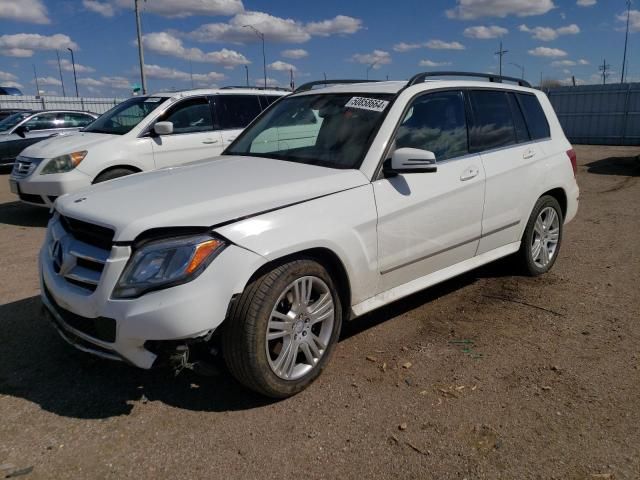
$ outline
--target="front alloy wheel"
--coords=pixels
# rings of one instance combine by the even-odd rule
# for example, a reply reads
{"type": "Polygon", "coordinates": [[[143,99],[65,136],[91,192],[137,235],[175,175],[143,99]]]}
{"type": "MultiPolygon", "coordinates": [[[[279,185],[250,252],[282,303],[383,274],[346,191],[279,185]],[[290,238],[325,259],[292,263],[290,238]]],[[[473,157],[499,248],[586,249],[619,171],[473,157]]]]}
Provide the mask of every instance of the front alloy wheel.
{"type": "Polygon", "coordinates": [[[235,300],[222,330],[222,348],[225,361],[231,372],[242,384],[262,394],[277,398],[284,398],[300,392],[316,379],[327,364],[340,332],[342,317],[341,301],[332,278],[322,265],[312,259],[302,258],[284,263],[260,275],[249,283],[242,294],[235,300]]]}

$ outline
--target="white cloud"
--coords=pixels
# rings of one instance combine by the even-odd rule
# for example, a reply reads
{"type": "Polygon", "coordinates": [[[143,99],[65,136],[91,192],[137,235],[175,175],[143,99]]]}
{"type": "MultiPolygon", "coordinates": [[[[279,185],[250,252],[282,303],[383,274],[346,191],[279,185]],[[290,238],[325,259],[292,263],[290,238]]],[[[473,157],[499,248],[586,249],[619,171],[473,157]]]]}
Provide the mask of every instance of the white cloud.
{"type": "Polygon", "coordinates": [[[289,49],[281,52],[281,55],[286,58],[293,59],[300,59],[304,58],[308,56],[308,52],[306,50],[302,49],[289,49]]]}
{"type": "Polygon", "coordinates": [[[82,5],[88,10],[101,15],[105,17],[113,17],[115,14],[115,9],[113,4],[105,2],[101,2],[94,0],[83,0],[82,5]]]}
{"type": "Polygon", "coordinates": [[[577,24],[573,24],[555,29],[548,27],[539,27],[529,28],[527,25],[523,24],[519,26],[519,30],[523,32],[531,33],[533,38],[542,41],[551,41],[556,39],[562,35],[574,35],[580,33],[580,29],[577,24]]]}
{"type": "Polygon", "coordinates": [[[579,65],[588,65],[591,63],[587,60],[585,59],[581,59],[578,61],[579,65]]]}
{"type": "Polygon", "coordinates": [[[35,50],[54,50],[70,48],[77,49],[77,44],[70,39],[67,35],[59,34],[48,36],[37,34],[32,34],[21,33],[12,35],[4,35],[0,36],[0,54],[7,56],[18,57],[31,57],[35,50]]]}
{"type": "Polygon", "coordinates": [[[8,72],[0,71],[0,81],[5,82],[9,81],[13,81],[17,80],[17,77],[13,74],[8,72]]]}
{"type": "Polygon", "coordinates": [[[104,85],[113,89],[122,89],[131,90],[131,81],[127,78],[119,76],[104,76],[100,78],[104,85]]]}
{"type": "Polygon", "coordinates": [[[555,48],[543,47],[538,47],[527,52],[533,56],[554,58],[563,57],[568,55],[566,51],[559,49],[555,48]]]}
{"type": "Polygon", "coordinates": [[[505,35],[509,33],[508,29],[502,27],[496,26],[475,26],[466,28],[463,33],[467,37],[477,39],[491,39],[498,38],[505,35]]]}
{"type": "Polygon", "coordinates": [[[104,86],[104,82],[93,78],[87,77],[85,78],[78,78],[77,82],[79,85],[86,86],[95,87],[104,86]]]}
{"type": "MultiPolygon", "coordinates": [[[[629,30],[633,33],[640,32],[640,10],[631,10],[629,13],[629,30]]],[[[625,12],[618,15],[617,14],[616,19],[621,22],[624,22],[626,27],[627,13],[625,12]]]]}
{"type": "Polygon", "coordinates": [[[0,0],[0,18],[15,21],[39,24],[47,24],[51,23],[48,14],[47,9],[42,0],[0,0]]]}
{"type": "Polygon", "coordinates": [[[560,60],[556,61],[553,61],[550,65],[557,68],[562,67],[575,66],[577,62],[570,60],[560,60]]]}
{"type": "MultiPolygon", "coordinates": [[[[182,18],[196,15],[199,16],[230,16],[241,12],[245,9],[241,0],[182,0],[178,1],[172,0],[153,0],[142,3],[141,4],[145,12],[152,13],[171,18],[182,18]]],[[[133,0],[112,0],[112,3],[119,7],[133,9],[133,0]]]]}
{"type": "MultiPolygon", "coordinates": [[[[60,60],[60,66],[63,71],[72,72],[73,70],[73,65],[71,61],[65,58],[60,60]]],[[[90,73],[95,72],[95,69],[81,64],[76,63],[75,66],[76,73],[90,73]]],[[[57,69],[58,65],[57,60],[50,60],[46,62],[57,69]]]]}
{"type": "Polygon", "coordinates": [[[5,81],[7,82],[3,82],[2,86],[4,87],[8,87],[22,89],[23,87],[23,85],[17,82],[13,81],[5,81]]]}
{"type": "Polygon", "coordinates": [[[156,33],[151,33],[143,36],[143,44],[145,48],[155,53],[198,62],[206,62],[219,64],[225,67],[231,68],[240,65],[249,64],[250,62],[245,56],[235,51],[224,48],[220,51],[208,52],[204,52],[197,48],[186,48],[180,39],[166,32],[160,32],[156,33]]]}
{"type": "Polygon", "coordinates": [[[216,72],[211,72],[203,74],[199,73],[194,73],[192,76],[191,73],[151,64],[145,64],[145,73],[150,78],[169,80],[175,80],[185,82],[190,82],[192,77],[197,86],[203,86],[214,87],[216,82],[220,81],[226,78],[226,75],[216,72]]]}
{"type": "Polygon", "coordinates": [[[307,23],[306,29],[309,34],[316,36],[325,36],[345,34],[353,34],[362,29],[362,20],[350,16],[338,15],[332,19],[316,22],[307,23]]]}
{"type": "Polygon", "coordinates": [[[589,7],[594,5],[597,3],[596,0],[577,0],[577,5],[583,7],[589,7]]]}
{"type": "Polygon", "coordinates": [[[296,73],[297,69],[294,65],[281,61],[276,61],[266,66],[268,68],[275,71],[284,71],[288,72],[292,69],[296,73]]]}
{"type": "Polygon", "coordinates": [[[362,21],[356,18],[340,15],[332,19],[307,23],[307,24],[288,18],[277,17],[264,12],[252,11],[246,11],[236,15],[227,22],[210,23],[201,26],[187,35],[193,39],[203,42],[227,42],[244,44],[259,42],[260,38],[252,28],[248,28],[248,24],[264,34],[265,40],[271,42],[294,43],[304,43],[310,40],[312,36],[323,36],[352,34],[362,29],[362,21]]]}
{"type": "Polygon", "coordinates": [[[409,43],[401,42],[394,45],[393,48],[394,51],[402,53],[416,49],[422,48],[425,44],[417,43],[409,43]]]}
{"type": "Polygon", "coordinates": [[[425,59],[426,60],[421,60],[418,64],[418,66],[425,67],[434,67],[449,66],[453,64],[450,62],[435,62],[431,60],[425,59]]]}
{"type": "Polygon", "coordinates": [[[515,15],[521,17],[539,15],[545,14],[555,7],[553,0],[457,0],[457,7],[446,11],[446,17],[464,20],[470,20],[485,17],[498,17],[503,18],[511,15],[515,15]]]}
{"type": "Polygon", "coordinates": [[[351,57],[351,61],[356,62],[361,64],[372,65],[374,69],[379,69],[382,65],[389,64],[392,62],[391,56],[388,52],[376,49],[373,52],[364,54],[355,54],[351,57]]]}
{"type": "MultiPolygon", "coordinates": [[[[275,87],[280,86],[280,82],[276,79],[268,77],[267,77],[266,81],[267,85],[267,87],[275,87]]],[[[260,87],[264,87],[265,79],[263,78],[259,78],[255,80],[255,85],[260,87]]]]}
{"type": "Polygon", "coordinates": [[[425,45],[427,48],[439,50],[463,50],[465,49],[464,45],[456,41],[452,42],[446,42],[441,40],[432,40],[428,41],[425,45]]]}
{"type": "MultiPolygon", "coordinates": [[[[61,83],[62,84],[60,80],[54,77],[50,76],[45,76],[47,77],[38,77],[38,85],[41,86],[61,86],[61,83]]],[[[35,84],[35,80],[32,80],[31,83],[35,84]]]]}

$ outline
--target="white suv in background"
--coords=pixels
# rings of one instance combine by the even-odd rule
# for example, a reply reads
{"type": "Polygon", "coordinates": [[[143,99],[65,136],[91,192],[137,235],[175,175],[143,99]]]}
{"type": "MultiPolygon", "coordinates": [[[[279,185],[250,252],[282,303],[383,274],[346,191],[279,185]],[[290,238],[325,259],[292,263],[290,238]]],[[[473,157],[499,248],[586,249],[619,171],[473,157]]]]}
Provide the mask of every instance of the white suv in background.
{"type": "Polygon", "coordinates": [[[189,364],[189,353],[196,345],[216,342],[232,374],[246,386],[271,397],[286,397],[305,389],[326,366],[343,322],[509,254],[530,276],[548,272],[558,257],[564,225],[575,216],[578,206],[575,155],[545,94],[532,88],[502,83],[503,77],[491,77],[493,83],[467,80],[429,80],[435,74],[421,74],[406,82],[340,84],[320,89],[304,88],[272,105],[226,149],[218,160],[151,172],[113,181],[58,199],[40,255],[42,299],[62,337],[82,350],[149,369],[164,358],[178,358],[181,365],[189,364]]]}
{"type": "Polygon", "coordinates": [[[275,100],[290,92],[278,90],[264,90],[248,88],[225,88],[213,90],[198,90],[157,94],[132,98],[121,103],[102,115],[79,134],[49,139],[25,149],[16,160],[10,179],[11,190],[27,203],[50,207],[58,196],[98,183],[134,173],[167,167],[214,157],[220,154],[257,115],[275,100]]]}

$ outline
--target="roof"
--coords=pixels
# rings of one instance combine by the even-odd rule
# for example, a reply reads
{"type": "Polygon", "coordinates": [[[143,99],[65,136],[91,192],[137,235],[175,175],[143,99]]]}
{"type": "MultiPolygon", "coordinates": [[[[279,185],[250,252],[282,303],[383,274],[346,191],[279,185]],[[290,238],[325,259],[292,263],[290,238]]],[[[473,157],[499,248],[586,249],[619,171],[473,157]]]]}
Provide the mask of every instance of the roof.
{"type": "Polygon", "coordinates": [[[232,88],[224,89],[226,88],[208,89],[197,89],[169,92],[157,92],[147,96],[169,98],[177,98],[200,95],[236,94],[251,94],[283,96],[292,92],[280,90],[262,89],[247,87],[249,88],[232,88]]]}
{"type": "MultiPolygon", "coordinates": [[[[396,94],[408,85],[406,81],[383,81],[381,82],[374,82],[341,84],[331,85],[326,87],[303,91],[296,94],[297,95],[324,93],[361,93],[396,94]]],[[[407,87],[416,92],[439,88],[491,88],[532,92],[534,89],[519,86],[514,84],[472,80],[429,80],[407,87]]]]}

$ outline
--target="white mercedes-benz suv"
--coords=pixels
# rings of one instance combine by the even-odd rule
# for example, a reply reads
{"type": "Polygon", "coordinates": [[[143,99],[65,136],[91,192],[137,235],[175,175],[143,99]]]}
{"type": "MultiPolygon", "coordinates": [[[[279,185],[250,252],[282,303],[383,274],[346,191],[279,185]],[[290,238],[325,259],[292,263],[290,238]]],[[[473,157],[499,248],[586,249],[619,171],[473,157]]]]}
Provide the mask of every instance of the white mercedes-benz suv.
{"type": "Polygon", "coordinates": [[[343,322],[489,262],[510,255],[530,276],[547,272],[558,258],[564,225],[575,216],[578,206],[575,155],[546,96],[523,83],[508,86],[504,77],[491,77],[492,81],[440,79],[432,74],[420,74],[408,82],[342,83],[314,90],[310,85],[274,103],[239,136],[217,160],[164,169],[107,182],[57,199],[40,257],[42,300],[61,336],[82,350],[147,369],[167,358],[178,358],[184,366],[198,344],[220,352],[233,375],[243,384],[265,395],[282,398],[296,393],[310,384],[327,365],[343,322]]]}

